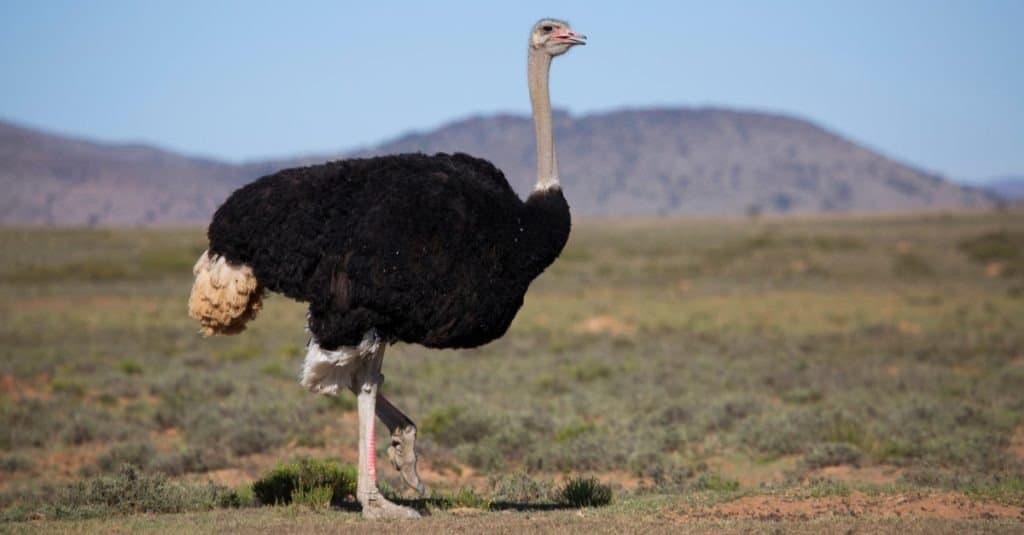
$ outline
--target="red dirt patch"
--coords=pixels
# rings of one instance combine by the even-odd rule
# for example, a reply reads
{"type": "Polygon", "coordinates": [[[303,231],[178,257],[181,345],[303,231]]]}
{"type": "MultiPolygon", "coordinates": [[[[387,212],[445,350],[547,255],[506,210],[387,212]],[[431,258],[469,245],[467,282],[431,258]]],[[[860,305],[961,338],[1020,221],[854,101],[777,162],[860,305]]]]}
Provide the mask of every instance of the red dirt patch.
{"type": "Polygon", "coordinates": [[[14,401],[25,399],[33,399],[44,400],[48,399],[52,396],[49,390],[50,376],[46,374],[40,375],[32,379],[16,379],[12,373],[5,373],[0,379],[0,393],[14,401]]]}
{"type": "Polygon", "coordinates": [[[636,327],[611,316],[605,315],[599,315],[587,319],[574,326],[574,330],[594,334],[598,334],[605,333],[615,335],[627,335],[635,333],[636,327]]]}
{"type": "Polygon", "coordinates": [[[808,476],[813,477],[820,477],[842,482],[862,482],[874,484],[885,484],[895,482],[903,472],[897,467],[886,465],[859,467],[846,465],[824,467],[813,471],[808,476]]]}
{"type": "Polygon", "coordinates": [[[645,479],[637,476],[633,473],[626,471],[611,471],[594,474],[601,482],[615,484],[620,486],[626,490],[634,490],[643,484],[647,482],[645,479]]]}
{"type": "Polygon", "coordinates": [[[1018,426],[1015,430],[1011,438],[1010,444],[1008,449],[1010,453],[1019,459],[1024,460],[1024,426],[1018,426]]]}
{"type": "Polygon", "coordinates": [[[766,520],[805,520],[819,517],[836,516],[919,516],[949,519],[992,518],[1013,518],[1024,520],[1024,507],[972,500],[963,494],[951,492],[920,495],[892,495],[870,496],[859,491],[845,496],[831,496],[811,498],[798,498],[782,496],[747,496],[731,502],[718,504],[690,514],[681,515],[680,519],[705,517],[728,518],[750,518],[766,520]]]}
{"type": "Polygon", "coordinates": [[[71,448],[63,449],[50,452],[37,458],[39,471],[46,474],[48,478],[60,479],[62,480],[75,478],[79,476],[83,468],[93,464],[98,456],[105,449],[100,445],[93,443],[71,448]]]}
{"type": "Polygon", "coordinates": [[[802,457],[794,455],[781,457],[770,462],[756,462],[751,459],[737,455],[730,455],[722,457],[713,457],[708,460],[708,465],[719,471],[726,478],[739,481],[743,488],[756,488],[765,483],[780,482],[786,478],[786,473],[794,469],[802,457]]]}
{"type": "Polygon", "coordinates": [[[165,453],[171,452],[181,447],[184,441],[179,429],[171,427],[166,429],[150,432],[151,441],[155,446],[158,451],[165,453]]]}
{"type": "Polygon", "coordinates": [[[213,482],[213,483],[229,487],[236,487],[247,483],[251,483],[254,479],[250,473],[244,470],[235,468],[228,468],[207,472],[202,474],[200,479],[213,482]]]}
{"type": "Polygon", "coordinates": [[[1005,270],[1006,266],[1005,262],[996,261],[988,263],[985,267],[985,273],[987,277],[992,278],[998,277],[1002,275],[1005,270]]]}

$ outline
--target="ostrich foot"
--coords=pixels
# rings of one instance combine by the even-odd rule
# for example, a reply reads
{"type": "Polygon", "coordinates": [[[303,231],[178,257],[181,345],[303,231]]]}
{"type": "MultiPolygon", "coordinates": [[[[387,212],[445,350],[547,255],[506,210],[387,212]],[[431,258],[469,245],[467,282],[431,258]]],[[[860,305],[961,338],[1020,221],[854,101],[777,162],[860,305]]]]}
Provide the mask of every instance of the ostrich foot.
{"type": "Polygon", "coordinates": [[[411,508],[398,505],[386,499],[378,492],[374,492],[360,500],[362,507],[362,516],[369,520],[394,519],[405,519],[420,518],[421,516],[417,511],[411,508]]]}
{"type": "Polygon", "coordinates": [[[417,472],[417,457],[415,451],[415,444],[417,429],[413,424],[406,427],[397,427],[392,431],[391,444],[387,450],[388,457],[395,469],[399,471],[405,483],[421,496],[425,494],[425,488],[417,472]]]}

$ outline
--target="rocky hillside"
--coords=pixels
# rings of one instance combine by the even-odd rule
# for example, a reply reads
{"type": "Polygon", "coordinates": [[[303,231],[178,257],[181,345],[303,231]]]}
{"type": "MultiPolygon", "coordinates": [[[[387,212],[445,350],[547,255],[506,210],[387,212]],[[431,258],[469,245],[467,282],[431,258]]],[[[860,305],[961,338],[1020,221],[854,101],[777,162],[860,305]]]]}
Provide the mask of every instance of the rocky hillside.
{"type": "Polygon", "coordinates": [[[34,225],[125,225],[194,223],[207,219],[216,207],[236,186],[254,178],[247,170],[234,165],[208,160],[190,158],[150,147],[137,145],[106,145],[42,133],[0,122],[0,223],[34,225]]]}
{"type": "MultiPolygon", "coordinates": [[[[607,113],[573,118],[563,113],[556,116],[556,144],[561,177],[574,211],[587,214],[741,214],[752,210],[765,213],[867,212],[988,207],[993,201],[985,194],[890,159],[807,122],[784,116],[716,109],[653,109],[607,113]]],[[[405,136],[366,153],[382,153],[420,150],[427,152],[461,149],[491,159],[502,169],[519,192],[527,192],[534,176],[534,152],[532,123],[525,117],[497,116],[460,121],[430,132],[405,136]]]]}
{"type": "MultiPolygon", "coordinates": [[[[556,140],[561,177],[576,215],[661,215],[676,214],[733,215],[752,213],[877,212],[989,207],[994,202],[986,193],[954,184],[940,177],[887,158],[806,121],[784,116],[719,109],[646,109],[571,117],[563,113],[555,114],[556,140]]],[[[234,188],[282,167],[319,161],[343,155],[241,165],[187,157],[149,147],[134,145],[107,145],[47,134],[0,122],[0,224],[60,225],[187,224],[206,222],[214,209],[234,188]]],[[[533,183],[534,147],[532,124],[526,116],[497,115],[460,120],[428,132],[410,134],[351,155],[361,156],[408,151],[462,151],[490,159],[503,169],[516,190],[525,194],[533,183]]]]}

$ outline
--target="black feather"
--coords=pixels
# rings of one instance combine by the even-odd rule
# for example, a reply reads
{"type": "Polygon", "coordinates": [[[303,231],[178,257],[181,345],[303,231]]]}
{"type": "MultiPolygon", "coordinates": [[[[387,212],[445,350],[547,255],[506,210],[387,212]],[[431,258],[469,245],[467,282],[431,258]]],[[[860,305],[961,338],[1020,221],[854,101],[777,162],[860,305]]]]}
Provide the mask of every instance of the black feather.
{"type": "Polygon", "coordinates": [[[252,267],[260,283],[268,289],[310,304],[309,328],[324,349],[358,344],[366,331],[373,327],[386,339],[439,347],[474,347],[503,336],[520,307],[529,284],[559,255],[568,237],[571,223],[568,206],[559,187],[532,194],[526,202],[519,199],[501,172],[489,162],[465,154],[439,155],[407,154],[332,162],[315,166],[290,169],[266,176],[234,192],[215,214],[209,228],[210,252],[252,267]]]}

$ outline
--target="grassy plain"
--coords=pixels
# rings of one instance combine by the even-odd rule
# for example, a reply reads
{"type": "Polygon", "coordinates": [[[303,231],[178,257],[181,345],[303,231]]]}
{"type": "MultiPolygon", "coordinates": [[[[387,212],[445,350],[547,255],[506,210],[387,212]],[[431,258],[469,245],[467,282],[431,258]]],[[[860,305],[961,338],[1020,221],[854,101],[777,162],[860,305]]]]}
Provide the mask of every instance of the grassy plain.
{"type": "MultiPolygon", "coordinates": [[[[703,220],[585,221],[577,224],[563,257],[535,283],[506,338],[472,351],[437,351],[399,344],[385,356],[385,392],[420,424],[421,471],[439,507],[416,527],[389,524],[391,530],[492,531],[635,531],[833,531],[840,525],[868,531],[946,532],[1020,530],[1024,508],[1024,213],[745,221],[703,220]],[[615,504],[605,508],[569,511],[552,504],[552,490],[569,475],[595,475],[615,488],[615,504]]],[[[204,248],[203,230],[0,230],[0,242],[0,531],[210,531],[214,530],[325,531],[343,524],[356,531],[374,529],[349,508],[257,507],[245,500],[247,486],[281,460],[306,457],[356,460],[354,399],[316,397],[296,385],[305,340],[303,306],[272,296],[257,321],[241,336],[203,340],[185,311],[193,261],[204,248]],[[137,466],[130,492],[123,489],[125,463],[137,466]]],[[[384,467],[385,484],[400,490],[399,479],[384,467]]]]}

